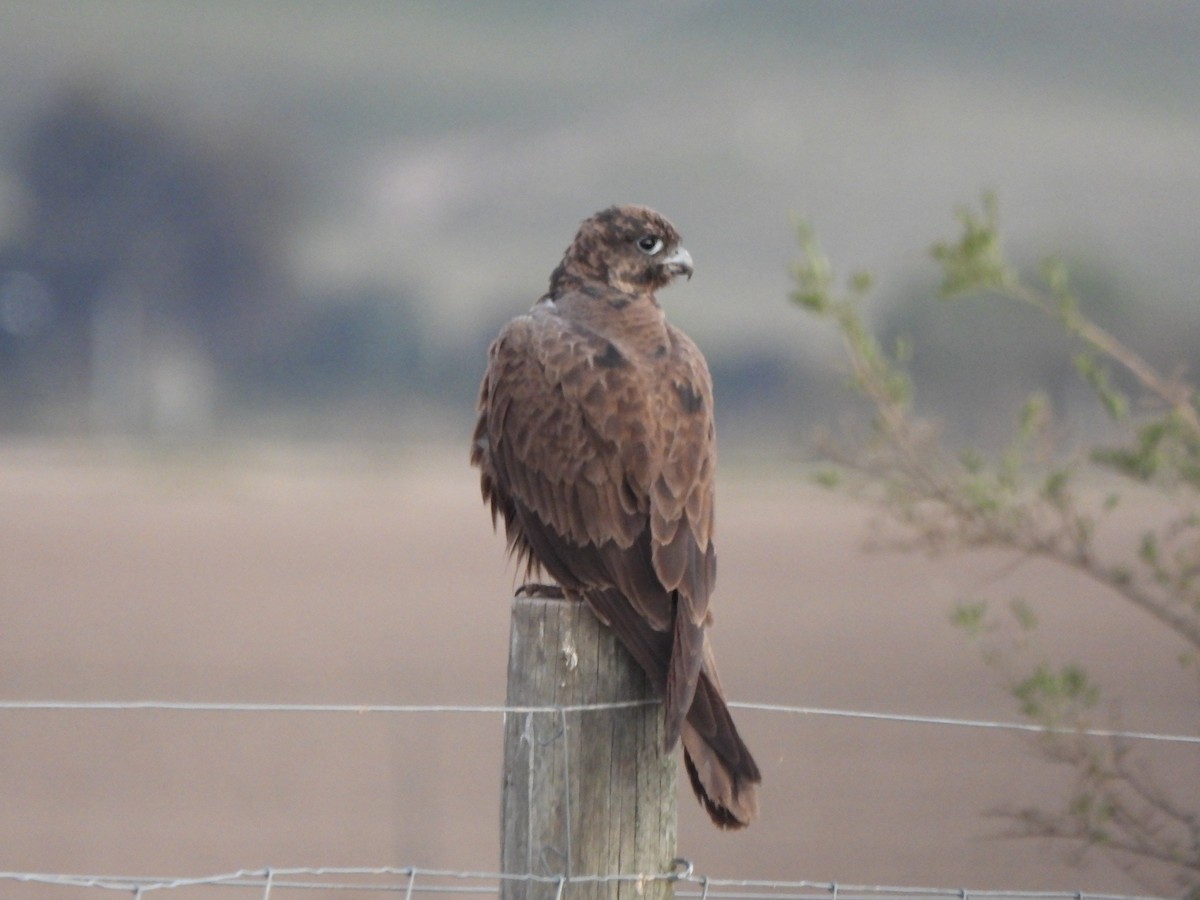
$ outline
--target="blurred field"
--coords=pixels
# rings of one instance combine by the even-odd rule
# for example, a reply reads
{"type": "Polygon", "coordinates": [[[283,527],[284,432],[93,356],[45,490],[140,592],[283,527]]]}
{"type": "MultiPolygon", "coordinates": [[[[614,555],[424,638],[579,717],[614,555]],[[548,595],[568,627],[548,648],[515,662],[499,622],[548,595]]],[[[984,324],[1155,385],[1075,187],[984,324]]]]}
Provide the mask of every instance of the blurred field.
{"type": "MultiPolygon", "coordinates": [[[[484,512],[461,446],[418,453],[300,452],[261,448],[234,458],[179,459],[19,445],[0,450],[0,696],[8,700],[68,699],[490,704],[503,702],[511,573],[484,512]]],[[[408,865],[490,870],[496,867],[501,721],[493,715],[0,711],[0,870],[192,875],[271,865],[408,865]]],[[[1024,740],[1009,733],[740,711],[735,714],[765,773],[762,820],[744,834],[719,834],[685,796],[679,852],[710,876],[995,888],[1133,891],[1138,887],[1102,859],[1074,869],[1060,851],[1034,842],[991,839],[1002,824],[981,815],[991,807],[1049,797],[1064,787],[1024,740]]],[[[1011,706],[973,647],[946,623],[951,604],[999,561],[982,557],[937,561],[862,551],[869,512],[805,484],[798,473],[772,477],[730,466],[722,474],[718,509],[721,562],[715,643],[725,685],[735,700],[980,718],[1013,718],[1011,706]]],[[[1063,573],[1032,565],[991,590],[997,596],[1051,597],[1043,627],[1115,689],[1123,727],[1195,732],[1195,699],[1154,625],[1063,573]]],[[[1200,785],[1200,755],[1193,749],[1146,749],[1182,791],[1200,785]]],[[[3,886],[4,896],[62,898],[65,889],[3,886]]]]}

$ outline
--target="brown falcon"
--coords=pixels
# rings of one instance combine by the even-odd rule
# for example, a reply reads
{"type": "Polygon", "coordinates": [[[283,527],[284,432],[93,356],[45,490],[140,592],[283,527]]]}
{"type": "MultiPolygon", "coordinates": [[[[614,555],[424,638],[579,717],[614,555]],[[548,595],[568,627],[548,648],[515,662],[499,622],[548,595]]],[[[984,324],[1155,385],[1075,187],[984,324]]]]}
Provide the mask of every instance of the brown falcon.
{"type": "Polygon", "coordinates": [[[686,767],[695,792],[717,826],[742,828],[756,816],[760,773],[727,710],[706,635],[716,567],[713,539],[715,444],[711,377],[697,345],[667,322],[654,292],[681,274],[692,275],[692,260],[671,223],[650,208],[625,206],[605,209],[584,222],[550,279],[549,288],[528,313],[509,321],[492,344],[480,394],[471,462],[481,470],[482,493],[495,521],[502,516],[511,550],[529,573],[543,569],[569,597],[583,600],[616,634],[664,698],[667,751],[683,740],[686,767]]]}

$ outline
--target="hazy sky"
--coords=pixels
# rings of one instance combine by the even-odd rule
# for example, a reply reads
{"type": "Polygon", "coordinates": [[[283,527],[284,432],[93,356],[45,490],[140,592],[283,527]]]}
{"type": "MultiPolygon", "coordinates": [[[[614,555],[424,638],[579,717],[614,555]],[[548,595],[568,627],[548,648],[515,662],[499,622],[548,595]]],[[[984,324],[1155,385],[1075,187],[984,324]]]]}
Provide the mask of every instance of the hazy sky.
{"type": "MultiPolygon", "coordinates": [[[[786,306],[793,216],[807,216],[842,269],[870,267],[880,276],[883,300],[921,274],[928,245],[953,233],[953,208],[997,190],[1012,247],[1079,256],[1132,280],[1147,278],[1146,302],[1195,302],[1200,174],[1200,7],[1189,3],[1030,2],[956,3],[487,3],[283,2],[279,0],[9,0],[0,11],[0,149],[8,149],[31,111],[67,79],[90,79],[211,128],[260,128],[303,177],[292,254],[297,271],[317,285],[381,279],[421,290],[431,325],[448,342],[483,317],[493,320],[534,300],[581,218],[615,201],[655,205],[676,223],[697,262],[697,278],[668,296],[673,315],[704,342],[738,339],[789,347],[806,346],[815,327],[786,306]]],[[[0,234],[20,210],[10,178],[0,182],[0,234]]]]}

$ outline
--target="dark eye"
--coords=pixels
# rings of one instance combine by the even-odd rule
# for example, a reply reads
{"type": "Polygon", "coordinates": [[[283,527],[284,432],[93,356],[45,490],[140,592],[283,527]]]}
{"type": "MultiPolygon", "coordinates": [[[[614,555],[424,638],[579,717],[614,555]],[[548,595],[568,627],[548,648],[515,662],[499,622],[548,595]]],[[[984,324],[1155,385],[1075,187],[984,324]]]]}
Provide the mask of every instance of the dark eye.
{"type": "Polygon", "coordinates": [[[648,255],[653,255],[659,252],[663,247],[663,242],[659,237],[653,234],[647,234],[638,239],[636,243],[640,251],[648,255]]]}

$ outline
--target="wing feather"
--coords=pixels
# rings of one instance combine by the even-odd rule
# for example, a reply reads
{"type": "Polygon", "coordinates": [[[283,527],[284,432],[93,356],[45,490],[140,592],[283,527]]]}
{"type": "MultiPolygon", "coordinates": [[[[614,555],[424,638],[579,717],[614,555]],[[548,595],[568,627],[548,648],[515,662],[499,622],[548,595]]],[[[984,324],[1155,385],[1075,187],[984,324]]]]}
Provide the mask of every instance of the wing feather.
{"type": "Polygon", "coordinates": [[[536,313],[511,320],[492,345],[481,395],[476,444],[484,437],[487,450],[477,455],[492,471],[490,490],[524,506],[560,537],[580,546],[610,542],[629,548],[644,527],[646,504],[625,486],[631,474],[623,464],[615,438],[619,416],[608,411],[614,393],[627,405],[632,391],[619,389],[620,372],[593,364],[598,349],[589,345],[588,338],[559,316],[536,313]]]}
{"type": "Polygon", "coordinates": [[[566,588],[581,591],[616,587],[635,613],[656,631],[669,634],[669,650],[661,661],[666,697],[668,743],[675,743],[693,698],[703,662],[704,627],[715,576],[715,553],[712,542],[714,448],[711,381],[699,351],[686,337],[668,326],[670,350],[648,370],[630,363],[611,341],[560,315],[548,304],[510,322],[492,345],[480,400],[480,420],[476,438],[488,501],[503,514],[513,552],[531,569],[539,565],[566,588]]]}

